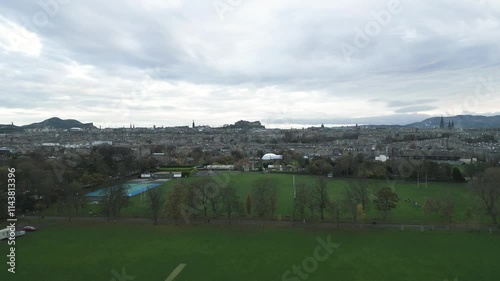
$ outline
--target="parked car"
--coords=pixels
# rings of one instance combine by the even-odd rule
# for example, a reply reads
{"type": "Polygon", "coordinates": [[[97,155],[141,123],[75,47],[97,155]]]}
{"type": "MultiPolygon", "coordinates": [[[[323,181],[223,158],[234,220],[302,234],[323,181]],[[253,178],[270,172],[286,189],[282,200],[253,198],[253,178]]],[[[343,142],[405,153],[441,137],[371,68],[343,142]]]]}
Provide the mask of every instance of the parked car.
{"type": "Polygon", "coordinates": [[[36,231],[36,228],[32,226],[25,226],[23,229],[26,231],[36,231]]]}

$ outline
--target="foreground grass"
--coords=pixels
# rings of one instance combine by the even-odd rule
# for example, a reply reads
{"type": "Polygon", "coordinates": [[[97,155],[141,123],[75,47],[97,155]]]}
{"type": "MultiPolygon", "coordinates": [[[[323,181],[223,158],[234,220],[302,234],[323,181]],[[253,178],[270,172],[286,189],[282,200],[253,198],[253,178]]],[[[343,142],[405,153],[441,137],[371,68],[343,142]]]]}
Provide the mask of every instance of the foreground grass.
{"type": "MultiPolygon", "coordinates": [[[[500,269],[497,265],[497,256],[500,249],[500,236],[483,233],[471,234],[463,232],[431,232],[376,230],[363,231],[337,230],[319,230],[294,228],[225,226],[193,226],[189,227],[157,226],[138,224],[75,223],[49,226],[17,240],[17,266],[15,275],[7,273],[5,254],[0,259],[0,280],[22,281],[27,280],[76,281],[101,280],[108,281],[114,278],[112,271],[121,272],[123,268],[128,276],[135,276],[135,281],[163,281],[181,263],[188,264],[175,281],[190,280],[282,280],[282,275],[294,265],[301,265],[306,257],[312,256],[320,238],[326,240],[329,235],[332,242],[340,244],[326,260],[318,263],[317,269],[308,274],[308,280],[437,280],[496,280],[500,274],[500,269]]],[[[0,242],[1,253],[7,253],[7,244],[0,242]]]]}

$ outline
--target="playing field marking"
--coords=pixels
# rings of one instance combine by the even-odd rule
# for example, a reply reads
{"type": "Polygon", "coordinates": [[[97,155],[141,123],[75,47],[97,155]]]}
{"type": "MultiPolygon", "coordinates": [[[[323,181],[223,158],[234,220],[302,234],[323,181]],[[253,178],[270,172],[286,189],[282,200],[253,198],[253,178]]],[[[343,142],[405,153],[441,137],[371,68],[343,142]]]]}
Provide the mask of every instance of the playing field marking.
{"type": "Polygon", "coordinates": [[[177,276],[183,269],[183,268],[187,265],[182,263],[178,265],[167,278],[165,281],[173,281],[176,276],[177,278],[177,276]]]}

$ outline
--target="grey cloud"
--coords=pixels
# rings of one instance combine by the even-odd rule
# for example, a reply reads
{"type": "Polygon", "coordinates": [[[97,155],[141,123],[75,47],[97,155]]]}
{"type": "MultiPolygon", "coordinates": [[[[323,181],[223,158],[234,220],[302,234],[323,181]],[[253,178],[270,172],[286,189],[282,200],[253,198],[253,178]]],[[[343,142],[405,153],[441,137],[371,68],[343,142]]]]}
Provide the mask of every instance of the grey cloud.
{"type": "Polygon", "coordinates": [[[414,106],[402,108],[395,111],[395,113],[410,113],[423,112],[433,110],[438,108],[434,106],[430,106],[422,105],[420,106],[414,106]]]}
{"type": "Polygon", "coordinates": [[[387,106],[389,107],[393,107],[412,106],[417,105],[426,104],[437,101],[437,99],[419,99],[417,100],[393,100],[387,101],[387,106]]]}
{"type": "MultiPolygon", "coordinates": [[[[459,104],[474,93],[478,76],[496,75],[500,61],[500,40],[500,5],[486,0],[482,6],[473,0],[400,1],[405,9],[401,14],[392,16],[392,21],[364,48],[358,50],[348,63],[338,45],[343,42],[352,44],[356,35],[355,28],[363,29],[373,18],[372,13],[385,8],[388,1],[371,1],[361,6],[349,2],[339,3],[323,0],[307,3],[300,1],[272,2],[260,0],[249,1],[230,12],[224,21],[220,20],[210,1],[181,1],[179,6],[147,7],[149,1],[69,1],[56,16],[50,18],[48,25],[37,30],[43,46],[41,56],[35,59],[16,54],[4,54],[0,48],[0,71],[7,74],[0,78],[0,91],[11,98],[5,100],[3,106],[50,111],[62,110],[55,101],[66,95],[74,96],[71,102],[58,102],[99,112],[101,104],[115,100],[118,105],[112,108],[117,116],[132,92],[144,90],[143,82],[149,78],[169,84],[170,88],[153,93],[155,98],[163,98],[173,110],[184,109],[200,115],[221,112],[237,112],[243,118],[257,114],[259,105],[278,100],[286,107],[298,92],[321,92],[323,100],[303,100],[320,106],[325,101],[356,99],[360,102],[370,101],[374,103],[373,112],[352,111],[361,116],[380,116],[379,107],[392,117],[365,117],[368,122],[389,122],[391,118],[404,120],[414,118],[398,114],[417,112],[434,114],[446,111],[446,104],[459,104]],[[65,66],[72,63],[91,66],[90,79],[67,79],[65,66]],[[278,96],[256,98],[256,92],[267,87],[274,88],[278,96]],[[246,105],[235,111],[237,104],[246,105]]],[[[32,16],[41,9],[35,0],[2,1],[0,5],[0,14],[21,25],[24,18],[32,16]]],[[[305,122],[309,113],[304,109],[294,117],[305,122]]],[[[127,106],[126,110],[142,114],[144,109],[139,106],[127,106]]],[[[262,113],[262,118],[274,118],[272,114],[262,113]]],[[[499,77],[494,77],[494,85],[499,85],[499,77]]],[[[151,108],[157,113],[162,108],[151,108]]]]}
{"type": "Polygon", "coordinates": [[[372,125],[382,124],[389,125],[404,125],[423,120],[430,117],[429,115],[421,114],[395,114],[388,116],[380,116],[357,118],[287,118],[271,120],[268,120],[268,123],[275,124],[301,124],[318,125],[322,124],[343,125],[355,124],[372,125]]]}

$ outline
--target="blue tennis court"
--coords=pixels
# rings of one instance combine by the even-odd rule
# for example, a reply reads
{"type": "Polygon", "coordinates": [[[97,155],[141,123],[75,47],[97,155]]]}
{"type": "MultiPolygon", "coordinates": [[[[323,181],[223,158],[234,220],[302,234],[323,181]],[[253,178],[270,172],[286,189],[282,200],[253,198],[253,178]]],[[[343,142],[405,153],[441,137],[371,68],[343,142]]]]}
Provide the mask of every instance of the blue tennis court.
{"type": "MultiPolygon", "coordinates": [[[[126,188],[126,192],[129,197],[132,197],[148,190],[156,187],[162,184],[161,182],[147,183],[141,183],[132,182],[125,184],[126,188]]],[[[86,194],[87,197],[100,197],[104,196],[104,193],[107,188],[103,188],[93,192],[86,194]]]]}

